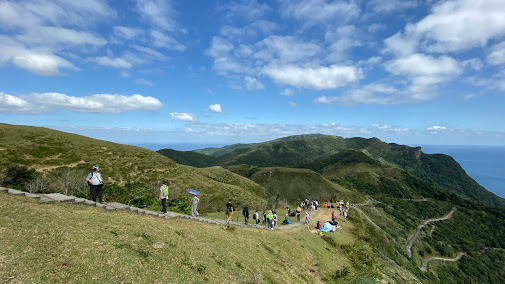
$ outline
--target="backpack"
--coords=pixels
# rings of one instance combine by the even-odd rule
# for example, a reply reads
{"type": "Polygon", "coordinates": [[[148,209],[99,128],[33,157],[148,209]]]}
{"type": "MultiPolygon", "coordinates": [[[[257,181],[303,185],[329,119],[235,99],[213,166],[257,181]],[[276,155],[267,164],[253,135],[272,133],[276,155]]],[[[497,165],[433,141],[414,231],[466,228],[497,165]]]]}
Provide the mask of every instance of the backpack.
{"type": "Polygon", "coordinates": [[[166,198],[168,197],[168,186],[164,185],[162,187],[163,189],[162,196],[166,198]]]}

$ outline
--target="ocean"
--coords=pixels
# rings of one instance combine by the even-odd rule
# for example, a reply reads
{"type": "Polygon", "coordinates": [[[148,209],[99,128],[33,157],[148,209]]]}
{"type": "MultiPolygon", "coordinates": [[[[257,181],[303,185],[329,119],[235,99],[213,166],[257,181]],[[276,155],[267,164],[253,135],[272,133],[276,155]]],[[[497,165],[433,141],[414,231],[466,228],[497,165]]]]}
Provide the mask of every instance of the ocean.
{"type": "Polygon", "coordinates": [[[460,164],[470,177],[471,177],[488,190],[505,199],[505,147],[495,146],[466,146],[444,145],[421,145],[423,152],[429,154],[436,154],[438,153],[450,155],[460,164]]]}
{"type": "MultiPolygon", "coordinates": [[[[435,154],[440,153],[450,155],[463,167],[467,174],[488,190],[505,199],[505,147],[495,146],[472,146],[438,145],[421,145],[423,152],[429,154],[435,154]]],[[[146,148],[155,151],[166,148],[182,151],[188,151],[212,147],[217,148],[235,143],[218,142],[202,143],[188,143],[180,142],[178,143],[129,143],[129,144],[146,148]]]]}

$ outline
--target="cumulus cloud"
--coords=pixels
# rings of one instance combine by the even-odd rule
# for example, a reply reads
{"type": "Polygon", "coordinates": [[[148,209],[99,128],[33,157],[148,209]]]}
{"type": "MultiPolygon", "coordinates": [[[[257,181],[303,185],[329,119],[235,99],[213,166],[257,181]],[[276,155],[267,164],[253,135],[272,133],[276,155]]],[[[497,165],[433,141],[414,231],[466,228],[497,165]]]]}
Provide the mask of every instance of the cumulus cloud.
{"type": "Polygon", "coordinates": [[[435,96],[434,89],[437,85],[450,81],[462,73],[462,69],[459,63],[451,57],[443,56],[436,58],[432,56],[417,53],[402,57],[390,61],[385,64],[387,70],[393,74],[402,76],[406,76],[411,80],[411,84],[408,91],[409,91],[411,97],[418,100],[425,100],[430,99],[435,96]]]}
{"type": "Polygon", "coordinates": [[[429,52],[450,52],[466,50],[477,47],[483,47],[492,39],[505,36],[505,6],[502,0],[451,0],[437,3],[431,10],[430,14],[415,24],[408,24],[403,31],[396,34],[385,40],[386,50],[404,54],[416,52],[418,47],[422,48],[429,52]]]}
{"type": "Polygon", "coordinates": [[[42,76],[56,76],[61,75],[60,69],[64,69],[79,70],[72,63],[64,59],[49,52],[39,51],[26,49],[25,47],[16,41],[8,37],[0,35],[0,40],[2,43],[0,46],[0,63],[13,63],[18,67],[42,76]]]}
{"type": "Polygon", "coordinates": [[[278,83],[298,87],[308,88],[320,90],[327,89],[335,89],[359,80],[363,78],[362,71],[352,66],[346,66],[332,65],[328,67],[324,66],[318,67],[301,67],[293,65],[285,65],[281,66],[271,65],[263,68],[263,73],[270,77],[278,83]]]}
{"type": "Polygon", "coordinates": [[[18,113],[33,112],[35,109],[35,107],[24,99],[11,95],[0,92],[0,113],[18,113]]]}
{"type": "Polygon", "coordinates": [[[259,90],[264,88],[263,84],[255,78],[249,76],[245,76],[244,78],[246,87],[248,90],[259,90]]]}
{"type": "Polygon", "coordinates": [[[83,97],[76,97],[58,93],[37,93],[26,96],[27,100],[41,106],[54,107],[79,112],[106,113],[120,113],[132,111],[158,111],[163,105],[159,100],[153,97],[148,97],[137,94],[129,96],[114,94],[99,94],[83,97]]]}
{"type": "Polygon", "coordinates": [[[492,65],[498,65],[505,64],[505,41],[495,45],[491,48],[491,52],[487,57],[487,62],[492,65]]]}
{"type": "Polygon", "coordinates": [[[195,116],[193,114],[189,113],[170,113],[169,115],[174,118],[179,120],[187,122],[191,122],[196,121],[195,116]]]}
{"type": "Polygon", "coordinates": [[[221,113],[223,112],[220,104],[212,104],[214,105],[209,105],[209,109],[213,112],[217,113],[221,113]]]}

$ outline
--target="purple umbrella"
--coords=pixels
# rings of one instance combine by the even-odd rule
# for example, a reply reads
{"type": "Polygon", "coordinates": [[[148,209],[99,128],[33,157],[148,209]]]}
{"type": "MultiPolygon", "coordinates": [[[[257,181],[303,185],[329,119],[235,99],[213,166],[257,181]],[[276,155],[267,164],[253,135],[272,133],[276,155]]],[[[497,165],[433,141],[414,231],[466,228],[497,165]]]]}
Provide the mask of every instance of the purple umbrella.
{"type": "Polygon", "coordinates": [[[189,188],[185,190],[187,191],[187,192],[194,195],[199,195],[199,192],[191,188],[189,188]]]}

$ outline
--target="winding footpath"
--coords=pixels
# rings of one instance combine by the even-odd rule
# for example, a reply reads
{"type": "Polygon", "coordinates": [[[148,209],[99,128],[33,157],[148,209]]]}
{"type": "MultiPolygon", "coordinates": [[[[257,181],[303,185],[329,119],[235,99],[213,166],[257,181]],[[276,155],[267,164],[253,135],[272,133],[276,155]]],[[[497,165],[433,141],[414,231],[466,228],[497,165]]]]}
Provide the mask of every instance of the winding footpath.
{"type": "Polygon", "coordinates": [[[409,258],[413,257],[412,256],[411,248],[413,244],[419,236],[421,231],[423,227],[431,222],[446,220],[452,217],[453,213],[458,209],[455,206],[448,214],[442,217],[429,219],[425,220],[422,224],[417,227],[417,230],[415,234],[411,237],[407,243],[406,248],[406,253],[409,258]]]}
{"type": "Polygon", "coordinates": [[[463,252],[459,252],[457,256],[454,258],[435,257],[430,257],[423,260],[421,266],[420,265],[420,270],[424,272],[427,270],[427,264],[431,261],[436,260],[440,260],[454,262],[459,260],[465,253],[463,252]]]}

